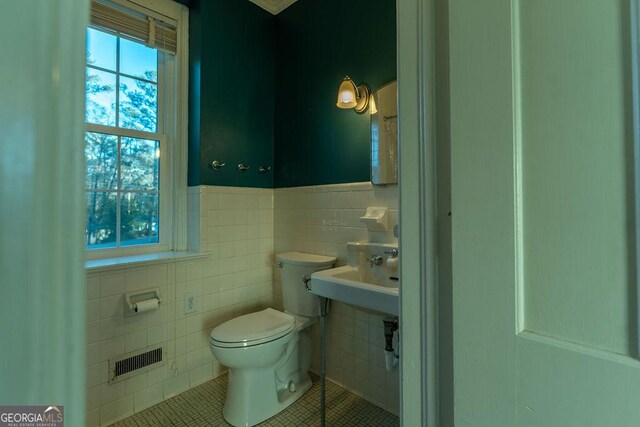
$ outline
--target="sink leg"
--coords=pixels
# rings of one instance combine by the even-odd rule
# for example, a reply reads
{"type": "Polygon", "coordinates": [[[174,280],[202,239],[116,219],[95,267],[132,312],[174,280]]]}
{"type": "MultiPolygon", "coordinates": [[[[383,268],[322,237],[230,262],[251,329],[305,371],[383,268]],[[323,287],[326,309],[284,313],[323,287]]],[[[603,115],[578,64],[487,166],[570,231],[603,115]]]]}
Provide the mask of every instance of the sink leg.
{"type": "Polygon", "coordinates": [[[327,298],[321,298],[321,314],[320,312],[321,322],[321,385],[320,396],[321,400],[320,404],[321,408],[321,427],[325,427],[326,417],[326,402],[325,398],[326,394],[326,317],[330,300],[327,298]]]}

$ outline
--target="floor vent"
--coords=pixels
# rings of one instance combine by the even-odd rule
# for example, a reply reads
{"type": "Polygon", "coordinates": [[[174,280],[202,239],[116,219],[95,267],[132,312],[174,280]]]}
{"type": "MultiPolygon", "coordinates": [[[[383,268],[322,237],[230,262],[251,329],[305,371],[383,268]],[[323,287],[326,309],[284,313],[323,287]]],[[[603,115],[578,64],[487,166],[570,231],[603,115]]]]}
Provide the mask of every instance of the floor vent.
{"type": "Polygon", "coordinates": [[[109,360],[109,383],[117,382],[135,375],[164,365],[165,361],[165,347],[157,347],[149,348],[132,352],[110,359],[109,360]]]}

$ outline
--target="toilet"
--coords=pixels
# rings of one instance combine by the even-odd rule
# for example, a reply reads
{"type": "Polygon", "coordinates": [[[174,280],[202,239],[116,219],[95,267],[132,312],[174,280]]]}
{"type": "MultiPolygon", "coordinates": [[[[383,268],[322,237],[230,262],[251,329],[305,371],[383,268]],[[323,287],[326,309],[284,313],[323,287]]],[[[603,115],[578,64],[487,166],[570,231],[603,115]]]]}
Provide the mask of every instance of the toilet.
{"type": "Polygon", "coordinates": [[[316,321],[320,313],[320,298],[309,292],[303,278],[314,272],[332,267],[336,258],[299,252],[287,252],[276,255],[277,267],[282,269],[283,312],[270,308],[234,318],[218,326],[211,332],[210,347],[215,358],[229,369],[228,387],[223,412],[224,418],[234,426],[253,426],[277,414],[299,398],[312,386],[308,373],[311,357],[311,344],[307,328],[316,321]]]}

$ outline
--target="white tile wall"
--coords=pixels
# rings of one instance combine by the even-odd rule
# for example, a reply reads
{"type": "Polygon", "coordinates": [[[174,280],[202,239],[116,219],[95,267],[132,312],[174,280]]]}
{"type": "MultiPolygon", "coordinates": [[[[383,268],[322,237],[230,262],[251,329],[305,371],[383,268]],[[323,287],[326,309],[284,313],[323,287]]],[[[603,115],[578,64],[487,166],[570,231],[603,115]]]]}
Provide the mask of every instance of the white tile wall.
{"type": "Polygon", "coordinates": [[[207,257],[193,260],[171,261],[118,269],[92,270],[87,277],[87,426],[107,425],[221,374],[224,368],[215,361],[208,347],[209,332],[218,324],[235,316],[272,305],[273,209],[273,190],[224,187],[192,187],[188,195],[188,223],[189,249],[210,253],[207,257]],[[114,384],[107,384],[108,361],[110,357],[157,344],[166,344],[168,351],[167,365],[114,384]],[[156,312],[130,317],[123,314],[123,296],[125,292],[152,287],[158,288],[165,301],[156,312]],[[198,312],[187,315],[182,312],[185,292],[196,292],[198,312]]]}
{"type": "MultiPolygon", "coordinates": [[[[338,265],[346,264],[346,241],[361,241],[397,242],[391,231],[384,233],[370,233],[358,219],[365,214],[367,206],[388,207],[388,223],[392,226],[398,223],[398,186],[373,187],[370,183],[347,184],[275,189],[274,194],[274,253],[296,250],[305,252],[336,256],[338,265]]],[[[327,320],[327,373],[329,378],[377,405],[395,414],[399,414],[399,381],[397,373],[387,373],[384,366],[384,342],[382,316],[374,315],[334,302],[327,320]]],[[[314,343],[312,368],[320,372],[320,338],[319,329],[316,325],[312,332],[314,343]]],[[[280,278],[277,269],[274,273],[274,303],[280,308],[282,299],[280,278]]]]}
{"type": "MultiPolygon", "coordinates": [[[[358,183],[270,190],[229,187],[190,187],[188,195],[188,228],[189,250],[209,253],[207,257],[195,260],[169,261],[119,269],[92,270],[87,277],[87,426],[107,425],[219,375],[225,369],[213,359],[208,346],[209,333],[217,325],[233,317],[269,306],[281,308],[281,287],[278,275],[272,272],[273,253],[293,250],[337,256],[339,264],[346,264],[346,242],[358,240],[395,241],[391,232],[368,234],[366,229],[358,220],[368,206],[385,206],[389,208],[389,224],[397,224],[398,208],[397,186],[374,187],[367,183],[358,183]],[[108,357],[161,343],[168,345],[168,362],[165,366],[115,384],[107,384],[108,357]],[[122,310],[124,292],[158,286],[166,301],[157,312],[126,318],[122,310]],[[198,312],[188,315],[183,314],[184,293],[191,291],[197,294],[198,312]]],[[[398,375],[384,372],[382,324],[381,318],[335,303],[328,318],[328,374],[330,378],[396,415],[399,410],[398,375]]],[[[319,334],[317,328],[312,331],[314,342],[313,369],[319,370],[319,334]]]]}

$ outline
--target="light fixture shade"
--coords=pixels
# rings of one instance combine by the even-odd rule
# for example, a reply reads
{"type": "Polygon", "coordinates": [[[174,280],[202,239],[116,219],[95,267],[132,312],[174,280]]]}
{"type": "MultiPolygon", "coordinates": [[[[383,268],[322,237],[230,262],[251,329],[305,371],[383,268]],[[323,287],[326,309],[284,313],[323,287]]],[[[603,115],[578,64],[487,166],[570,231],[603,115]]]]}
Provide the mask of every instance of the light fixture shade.
{"type": "Polygon", "coordinates": [[[371,96],[370,94],[369,111],[370,115],[378,114],[376,113],[378,112],[375,100],[375,96],[372,94],[371,96]]]}
{"type": "Polygon", "coordinates": [[[344,109],[350,109],[356,107],[357,103],[356,87],[353,81],[346,75],[339,88],[336,106],[339,108],[344,109]]]}

